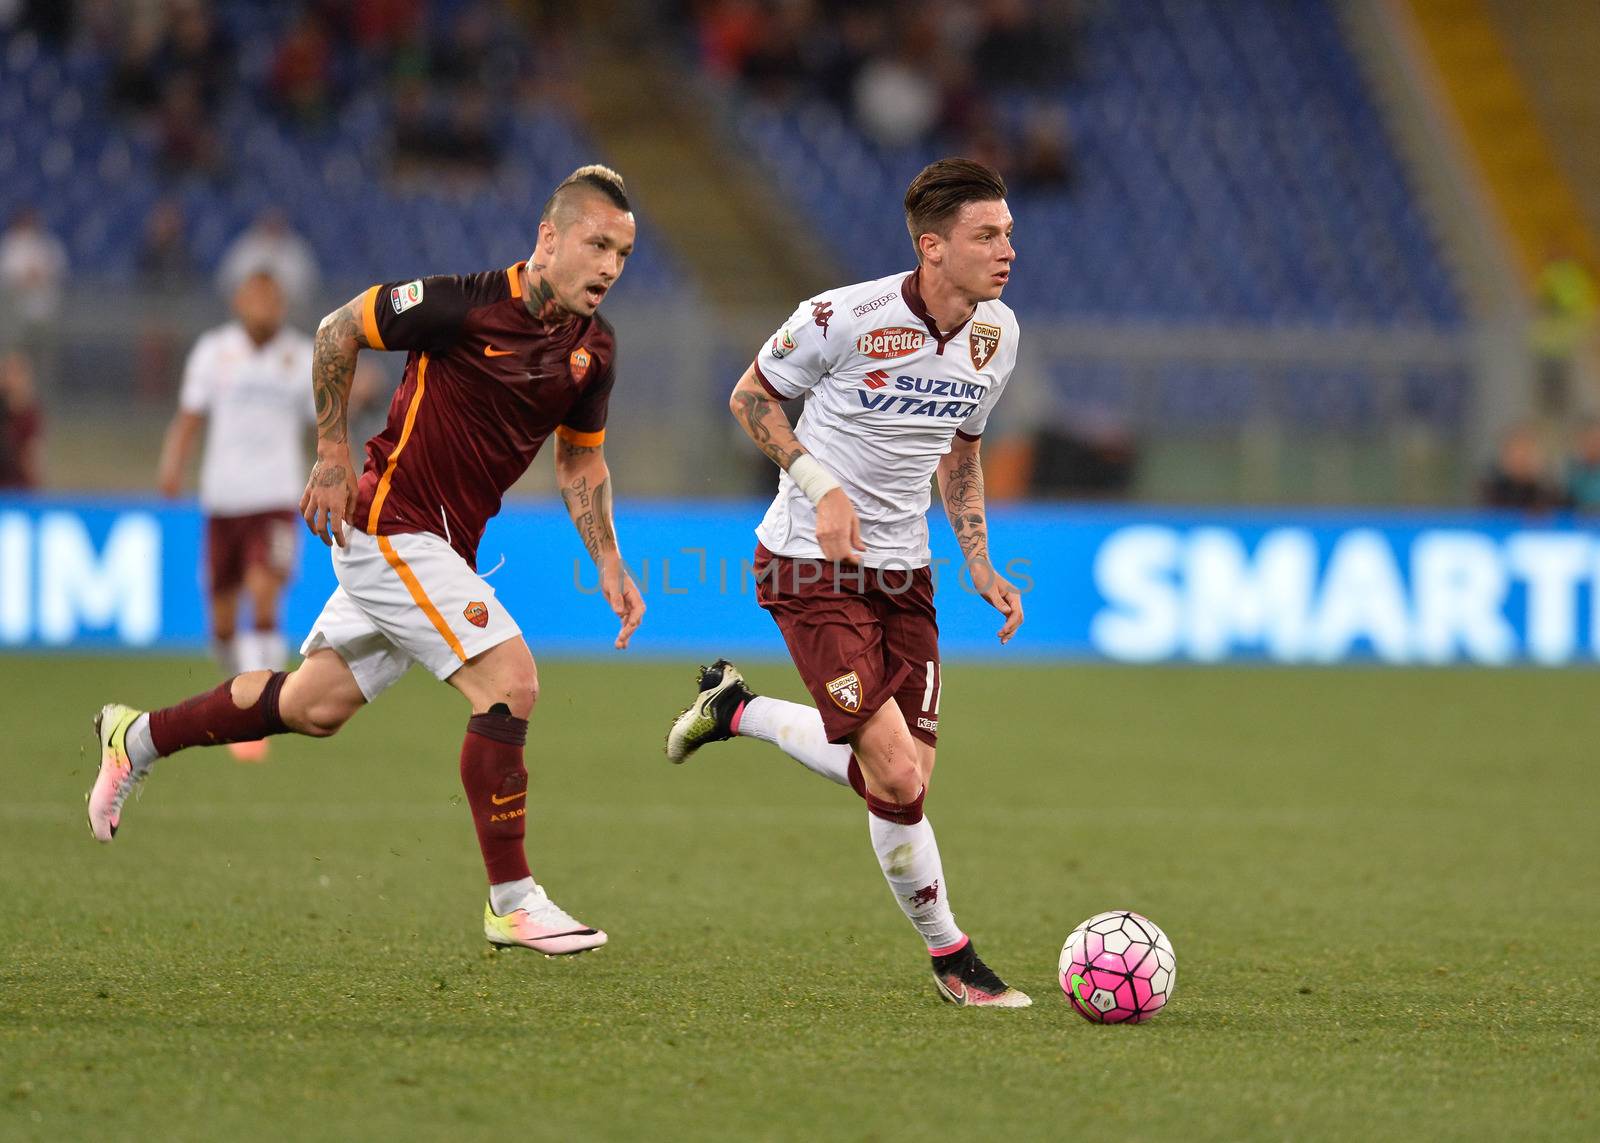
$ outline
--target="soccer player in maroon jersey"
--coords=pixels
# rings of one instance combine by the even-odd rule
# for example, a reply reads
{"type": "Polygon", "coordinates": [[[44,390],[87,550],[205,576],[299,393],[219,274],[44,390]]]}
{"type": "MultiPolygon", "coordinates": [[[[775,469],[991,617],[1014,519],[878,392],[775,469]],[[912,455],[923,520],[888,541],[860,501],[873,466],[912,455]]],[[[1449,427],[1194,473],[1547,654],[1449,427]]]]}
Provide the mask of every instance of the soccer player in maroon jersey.
{"type": "Polygon", "coordinates": [[[552,433],[562,497],[599,572],[602,594],[622,623],[614,646],[625,649],[646,608],[622,561],[612,521],[612,492],[602,447],[615,366],[615,331],[596,311],[634,247],[635,224],[620,176],[603,166],[578,169],[555,189],[541,213],[535,249],[525,263],[463,277],[433,277],[376,285],[323,319],[315,338],[312,382],[318,417],[317,457],[299,507],[309,527],[330,547],[339,584],[302,647],[303,661],[294,672],[247,672],[175,706],[149,712],[109,703],[95,719],[102,750],[101,771],[89,798],[89,822],[97,840],[112,841],[128,794],[143,781],[156,760],[188,747],[258,739],[278,733],[330,736],[416,662],[461,692],[472,705],[459,766],[491,887],[483,924],[488,941],[560,956],[604,945],[606,934],[571,917],[551,901],[530,873],[524,850],[527,779],[522,750],[537,691],[536,665],[516,625],[476,569],[476,548],[488,519],[552,433]],[[408,350],[406,369],[384,430],[367,443],[364,471],[354,468],[347,437],[347,405],[359,350],[408,350]]]}

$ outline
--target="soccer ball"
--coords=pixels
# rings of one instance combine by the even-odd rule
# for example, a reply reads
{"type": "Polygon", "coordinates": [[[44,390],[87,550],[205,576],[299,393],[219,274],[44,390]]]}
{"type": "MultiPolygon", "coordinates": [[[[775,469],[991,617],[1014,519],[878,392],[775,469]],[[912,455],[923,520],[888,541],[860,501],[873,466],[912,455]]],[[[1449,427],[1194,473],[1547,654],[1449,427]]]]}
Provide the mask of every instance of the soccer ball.
{"type": "Polygon", "coordinates": [[[1075,928],[1063,946],[1059,962],[1059,983],[1071,1003],[1084,1018],[1095,1023],[1138,1023],[1150,1019],[1168,1002],[1177,981],[1174,949],[1162,930],[1144,916],[1123,910],[1094,915],[1075,928]]]}

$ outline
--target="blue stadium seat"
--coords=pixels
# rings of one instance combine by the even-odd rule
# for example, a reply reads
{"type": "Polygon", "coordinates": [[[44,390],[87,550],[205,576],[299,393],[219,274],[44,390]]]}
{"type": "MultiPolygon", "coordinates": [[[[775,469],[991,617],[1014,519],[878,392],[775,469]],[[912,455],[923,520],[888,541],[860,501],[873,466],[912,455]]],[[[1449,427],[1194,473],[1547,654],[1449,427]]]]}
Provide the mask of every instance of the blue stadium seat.
{"type": "MultiPolygon", "coordinates": [[[[222,25],[235,48],[243,89],[217,112],[228,168],[220,178],[164,174],[154,140],[113,108],[109,90],[112,62],[105,54],[77,47],[57,54],[24,33],[0,35],[0,220],[24,205],[39,205],[50,228],[67,244],[71,263],[126,281],[134,274],[146,212],[164,194],[179,194],[188,218],[191,253],[200,270],[210,273],[233,238],[267,205],[280,207],[316,250],[325,277],[334,281],[478,269],[523,257],[531,247],[537,212],[549,187],[597,153],[574,121],[559,109],[515,107],[506,125],[504,158],[497,173],[467,194],[441,195],[387,181],[389,120],[385,99],[363,88],[340,108],[333,122],[316,131],[291,129],[253,95],[270,70],[274,42],[295,14],[295,7],[233,1],[217,6],[222,25]],[[116,185],[115,202],[97,188],[116,185]]],[[[642,242],[619,289],[626,292],[688,294],[689,286],[659,242],[642,242]]],[[[449,21],[452,4],[434,4],[434,19],[449,21]]]]}
{"type": "MultiPolygon", "coordinates": [[[[1050,93],[1069,113],[1081,182],[1072,192],[1015,190],[1022,264],[1007,298],[1022,311],[1070,313],[1102,319],[1347,327],[1353,325],[1459,327],[1464,312],[1326,0],[1236,0],[1227,4],[1196,4],[1182,0],[1123,0],[1098,8],[1085,33],[1083,79],[1050,93]]],[[[865,275],[908,261],[910,253],[891,218],[899,190],[919,166],[937,153],[932,146],[912,154],[886,151],[854,132],[832,107],[818,103],[783,112],[751,102],[741,113],[738,133],[778,175],[778,181],[817,219],[850,220],[829,232],[854,272],[865,275]],[[888,208],[861,210],[862,202],[886,202],[888,208]]],[[[1000,98],[1003,121],[1015,126],[1042,93],[1033,91],[1000,98]]]]}

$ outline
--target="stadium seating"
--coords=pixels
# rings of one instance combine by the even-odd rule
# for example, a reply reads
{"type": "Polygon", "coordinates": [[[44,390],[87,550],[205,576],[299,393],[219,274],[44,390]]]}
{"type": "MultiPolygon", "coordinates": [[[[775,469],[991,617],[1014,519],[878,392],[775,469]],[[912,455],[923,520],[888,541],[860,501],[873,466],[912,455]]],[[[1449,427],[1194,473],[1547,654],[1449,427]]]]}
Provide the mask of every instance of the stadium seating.
{"type": "MultiPolygon", "coordinates": [[[[1096,7],[1083,32],[1081,77],[1052,91],[999,95],[1000,115],[1014,124],[1040,99],[1057,101],[1068,110],[1078,178],[1072,190],[1031,192],[1021,185],[1013,196],[1022,264],[1007,297],[1020,311],[1115,321],[1322,327],[1389,326],[1458,328],[1463,308],[1326,0],[1241,0],[1203,5],[1188,0],[1123,0],[1096,7]]],[[[854,272],[866,277],[910,260],[897,205],[910,176],[941,149],[935,144],[891,151],[865,140],[833,106],[819,101],[778,108],[751,98],[738,111],[738,134],[777,172],[780,185],[815,219],[854,272]]]]}
{"type": "MultiPolygon", "coordinates": [[[[227,244],[266,206],[280,207],[316,251],[325,278],[337,283],[430,272],[456,272],[496,265],[529,248],[537,209],[549,187],[579,164],[596,160],[596,150],[571,117],[557,107],[504,101],[504,157],[486,181],[434,189],[376,178],[389,167],[391,126],[387,99],[371,76],[346,76],[354,93],[320,129],[294,128],[257,97],[273,41],[294,7],[232,2],[219,11],[232,43],[239,45],[240,89],[215,112],[227,165],[220,176],[164,174],[149,127],[117,114],[109,96],[112,62],[104,52],[81,47],[53,51],[28,33],[0,33],[0,219],[29,204],[40,207],[47,227],[66,243],[74,269],[125,282],[133,280],[144,220],[158,198],[175,194],[184,206],[191,256],[202,272],[214,268],[227,244]]],[[[684,280],[657,243],[642,243],[620,290],[682,293],[684,280]]]]}

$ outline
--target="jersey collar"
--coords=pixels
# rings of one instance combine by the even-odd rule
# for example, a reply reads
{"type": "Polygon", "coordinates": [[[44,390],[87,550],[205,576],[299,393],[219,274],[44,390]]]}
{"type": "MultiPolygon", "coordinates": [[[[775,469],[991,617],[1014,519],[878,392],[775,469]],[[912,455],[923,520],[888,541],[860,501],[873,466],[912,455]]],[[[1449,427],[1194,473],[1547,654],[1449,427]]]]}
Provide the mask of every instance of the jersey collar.
{"type": "Polygon", "coordinates": [[[927,309],[920,290],[920,267],[907,275],[901,285],[901,294],[912,314],[922,321],[937,344],[937,354],[942,356],[945,346],[959,334],[971,320],[972,314],[948,334],[942,334],[927,309]]]}

